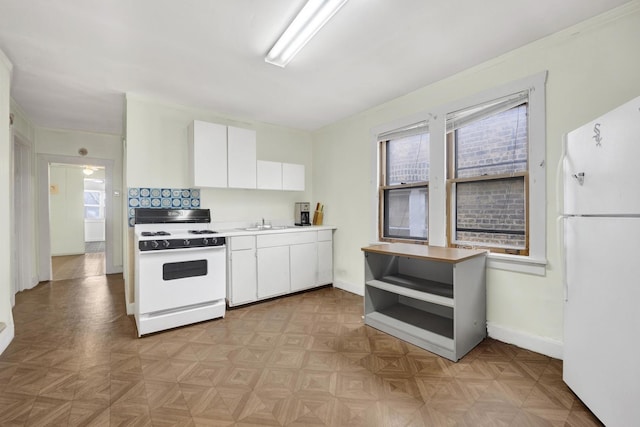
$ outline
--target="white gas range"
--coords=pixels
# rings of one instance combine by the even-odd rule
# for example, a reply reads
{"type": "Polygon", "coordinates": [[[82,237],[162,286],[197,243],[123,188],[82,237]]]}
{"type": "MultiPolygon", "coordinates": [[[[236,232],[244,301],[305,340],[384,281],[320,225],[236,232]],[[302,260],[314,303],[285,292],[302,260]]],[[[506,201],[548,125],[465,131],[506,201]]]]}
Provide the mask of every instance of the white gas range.
{"type": "Polygon", "coordinates": [[[226,279],[226,253],[225,238],[217,236],[215,231],[209,229],[211,219],[209,209],[193,209],[189,210],[173,209],[137,208],[135,215],[135,318],[139,336],[184,325],[217,318],[225,316],[226,279]]]}

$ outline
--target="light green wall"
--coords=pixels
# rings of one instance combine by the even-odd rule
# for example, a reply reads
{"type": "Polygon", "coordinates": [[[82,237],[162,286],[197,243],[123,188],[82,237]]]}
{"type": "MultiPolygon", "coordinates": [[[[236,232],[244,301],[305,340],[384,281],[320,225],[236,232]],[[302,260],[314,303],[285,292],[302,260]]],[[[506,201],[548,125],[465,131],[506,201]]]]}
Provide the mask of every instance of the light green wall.
{"type": "Polygon", "coordinates": [[[13,155],[12,144],[10,136],[10,125],[9,121],[10,107],[10,88],[12,65],[0,49],[0,206],[6,207],[0,210],[0,229],[4,236],[3,243],[0,247],[0,321],[7,326],[0,333],[0,353],[4,350],[13,337],[14,331],[13,320],[11,310],[11,299],[13,272],[11,252],[12,248],[11,235],[11,209],[6,208],[14,205],[12,199],[13,191],[12,162],[13,155]]]}
{"type": "MultiPolygon", "coordinates": [[[[312,141],[310,133],[262,123],[234,120],[209,111],[158,102],[127,94],[126,174],[128,187],[189,188],[187,149],[187,127],[194,120],[200,120],[257,130],[257,159],[304,164],[306,172],[306,192],[222,189],[202,189],[201,194],[201,207],[211,209],[213,221],[254,221],[263,217],[270,219],[293,219],[293,206],[296,201],[311,201],[312,141]]],[[[214,168],[223,159],[211,159],[211,164],[214,168]]]]}
{"type": "MultiPolygon", "coordinates": [[[[312,202],[312,139],[310,133],[263,123],[230,118],[214,112],[151,100],[132,94],[127,94],[126,105],[126,146],[125,157],[126,187],[189,188],[187,148],[187,127],[194,120],[200,120],[257,130],[257,159],[294,163],[305,165],[306,181],[306,192],[260,190],[218,189],[201,189],[201,207],[211,209],[213,222],[254,222],[262,218],[273,220],[293,220],[294,203],[298,201],[312,202]]],[[[131,288],[133,269],[125,269],[129,301],[132,301],[131,288]]],[[[132,241],[132,232],[130,228],[124,234],[130,248],[132,241]]],[[[211,159],[211,166],[215,167],[221,159],[211,159]]],[[[133,256],[129,250],[128,260],[130,266],[133,262],[133,256]]]]}
{"type": "Polygon", "coordinates": [[[546,234],[548,263],[545,277],[491,269],[487,273],[488,296],[488,323],[526,336],[562,342],[563,294],[561,256],[557,235],[558,197],[556,170],[560,157],[563,134],[640,94],[640,2],[633,2],[627,5],[536,42],[379,106],[314,132],[313,154],[314,172],[314,195],[326,203],[325,221],[336,226],[334,254],[335,279],[338,285],[362,293],[364,277],[363,258],[360,248],[370,243],[375,225],[375,204],[371,202],[374,176],[372,154],[375,147],[371,129],[400,119],[548,69],[547,91],[547,116],[546,177],[547,181],[546,234]]]}

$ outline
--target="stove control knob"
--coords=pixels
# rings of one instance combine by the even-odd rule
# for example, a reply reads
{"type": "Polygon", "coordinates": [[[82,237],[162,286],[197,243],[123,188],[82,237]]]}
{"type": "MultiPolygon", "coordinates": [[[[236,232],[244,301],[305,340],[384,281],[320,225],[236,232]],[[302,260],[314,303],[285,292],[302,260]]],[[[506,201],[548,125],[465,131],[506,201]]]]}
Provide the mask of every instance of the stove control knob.
{"type": "Polygon", "coordinates": [[[168,248],[170,246],[170,242],[168,240],[164,240],[162,243],[163,247],[168,248]]]}
{"type": "Polygon", "coordinates": [[[155,249],[156,248],[157,248],[159,244],[157,240],[152,240],[151,243],[151,247],[155,249]]]}
{"type": "Polygon", "coordinates": [[[184,243],[183,241],[184,246],[188,246],[190,245],[190,241],[188,239],[184,239],[184,243]]]}
{"type": "Polygon", "coordinates": [[[204,239],[202,241],[203,245],[207,245],[209,242],[210,241],[206,238],[202,238],[204,239]]]}

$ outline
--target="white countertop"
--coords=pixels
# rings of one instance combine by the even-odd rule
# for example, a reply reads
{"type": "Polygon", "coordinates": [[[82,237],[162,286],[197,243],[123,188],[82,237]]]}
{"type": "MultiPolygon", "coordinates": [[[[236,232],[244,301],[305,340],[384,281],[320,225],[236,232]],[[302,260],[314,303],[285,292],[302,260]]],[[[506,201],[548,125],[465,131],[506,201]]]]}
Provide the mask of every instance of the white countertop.
{"type": "Polygon", "coordinates": [[[286,233],[307,232],[323,230],[334,230],[338,227],[329,225],[323,225],[319,226],[315,225],[316,226],[286,226],[284,229],[283,226],[272,226],[275,227],[271,229],[255,230],[245,230],[250,227],[224,228],[220,228],[212,227],[213,230],[217,231],[216,236],[227,237],[270,234],[286,233]]]}

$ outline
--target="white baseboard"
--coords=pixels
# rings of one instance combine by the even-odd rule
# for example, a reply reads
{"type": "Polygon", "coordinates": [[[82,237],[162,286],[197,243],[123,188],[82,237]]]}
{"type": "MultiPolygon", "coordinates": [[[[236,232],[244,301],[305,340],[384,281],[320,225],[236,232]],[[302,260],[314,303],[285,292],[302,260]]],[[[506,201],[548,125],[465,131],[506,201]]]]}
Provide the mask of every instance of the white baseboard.
{"type": "Polygon", "coordinates": [[[0,354],[2,354],[10,344],[14,337],[15,332],[13,323],[5,326],[0,333],[0,354]]]}
{"type": "Polygon", "coordinates": [[[119,266],[113,266],[107,267],[105,273],[108,274],[116,274],[123,273],[123,266],[121,265],[119,266]]]}
{"type": "Polygon", "coordinates": [[[360,285],[360,286],[345,282],[337,280],[334,280],[333,285],[334,287],[353,293],[357,295],[364,296],[364,287],[360,285]]]}
{"type": "Polygon", "coordinates": [[[533,335],[520,331],[511,329],[488,322],[487,329],[489,337],[507,343],[557,359],[563,359],[563,342],[555,340],[545,337],[533,335]]]}

